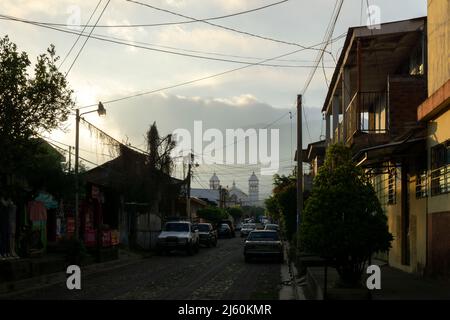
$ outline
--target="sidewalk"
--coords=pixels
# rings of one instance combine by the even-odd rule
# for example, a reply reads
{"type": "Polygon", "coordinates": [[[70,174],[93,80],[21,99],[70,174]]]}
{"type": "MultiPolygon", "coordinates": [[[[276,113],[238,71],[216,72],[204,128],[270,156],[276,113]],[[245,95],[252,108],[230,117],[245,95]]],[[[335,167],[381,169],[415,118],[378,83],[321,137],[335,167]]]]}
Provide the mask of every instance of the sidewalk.
{"type": "MultiPolygon", "coordinates": [[[[384,262],[375,260],[371,262],[381,267],[381,290],[370,290],[371,300],[450,300],[450,279],[433,279],[421,277],[417,275],[404,272],[389,266],[384,262]]],[[[308,290],[312,292],[312,297],[319,300],[323,299],[324,285],[324,267],[311,267],[307,269],[308,286],[308,290]]],[[[362,292],[353,292],[350,290],[337,289],[332,286],[338,279],[339,276],[334,268],[328,268],[328,275],[327,288],[330,295],[335,296],[340,299],[364,299],[362,292]]],[[[363,275],[363,282],[364,284],[367,275],[363,275]]]]}
{"type": "MultiPolygon", "coordinates": [[[[0,299],[17,294],[43,287],[55,285],[56,284],[65,282],[67,278],[66,272],[54,272],[20,280],[0,283],[0,299]]],[[[119,249],[119,259],[98,263],[89,264],[82,267],[82,276],[86,276],[115,269],[142,261],[145,257],[139,254],[131,252],[127,250],[119,249]]]]}
{"type": "MultiPolygon", "coordinates": [[[[407,273],[386,265],[381,265],[381,290],[372,290],[372,300],[395,300],[399,299],[416,300],[446,300],[450,299],[450,279],[444,279],[440,280],[427,278],[422,278],[417,275],[407,273]]],[[[373,263],[379,264],[377,260],[373,263]]]]}

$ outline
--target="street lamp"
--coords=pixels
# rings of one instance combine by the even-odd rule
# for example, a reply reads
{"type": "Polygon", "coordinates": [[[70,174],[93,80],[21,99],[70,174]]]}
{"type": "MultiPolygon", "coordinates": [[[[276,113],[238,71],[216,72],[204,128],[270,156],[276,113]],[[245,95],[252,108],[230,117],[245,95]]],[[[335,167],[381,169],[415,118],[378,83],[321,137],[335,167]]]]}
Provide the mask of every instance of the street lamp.
{"type": "Polygon", "coordinates": [[[106,115],[106,110],[100,101],[96,110],[84,112],[80,114],[80,108],[76,108],[76,129],[75,136],[76,134],[75,141],[75,214],[74,218],[75,222],[75,239],[79,238],[78,226],[79,206],[79,179],[78,175],[79,171],[79,125],[82,114],[83,115],[95,112],[97,112],[100,117],[106,115]]]}

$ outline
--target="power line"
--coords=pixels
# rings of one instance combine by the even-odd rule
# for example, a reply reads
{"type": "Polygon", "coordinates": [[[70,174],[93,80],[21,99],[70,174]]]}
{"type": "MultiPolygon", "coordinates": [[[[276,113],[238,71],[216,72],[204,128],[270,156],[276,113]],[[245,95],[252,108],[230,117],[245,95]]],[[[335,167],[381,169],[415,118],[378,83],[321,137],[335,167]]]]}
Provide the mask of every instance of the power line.
{"type": "MultiPolygon", "coordinates": [[[[86,28],[86,26],[84,26],[82,31],[81,32],[78,36],[76,40],[73,44],[69,51],[68,51],[66,55],[60,64],[58,68],[59,69],[60,69],[72,51],[78,42],[81,37],[81,35],[84,31],[86,28]]],[[[88,24],[89,23],[100,5],[102,0],[99,0],[91,15],[88,20],[88,24]]]]}
{"type": "Polygon", "coordinates": [[[133,0],[126,0],[126,1],[150,8],[159,11],[171,14],[177,16],[192,20],[192,21],[205,23],[206,24],[215,27],[242,34],[260,39],[280,43],[295,46],[305,49],[316,50],[323,50],[321,49],[313,48],[304,46],[294,42],[290,42],[256,34],[217,24],[209,22],[205,20],[199,19],[181,14],[170,10],[161,8],[148,4],[133,0]]]}
{"type": "Polygon", "coordinates": [[[99,16],[94,26],[91,30],[89,34],[86,38],[82,46],[78,52],[75,58],[69,68],[65,75],[67,78],[67,76],[71,70],[78,58],[85,46],[95,28],[105,11],[110,2],[110,0],[108,0],[102,11],[99,16]]]}
{"type": "MultiPolygon", "coordinates": [[[[96,28],[127,28],[146,27],[167,26],[171,25],[190,24],[198,22],[199,21],[187,20],[186,21],[172,22],[168,22],[149,24],[128,24],[106,25],[97,25],[96,28]]],[[[209,21],[223,19],[236,16],[258,11],[290,1],[288,0],[283,0],[276,2],[272,3],[259,7],[226,15],[219,16],[201,19],[199,20],[209,21]]],[[[51,26],[79,27],[92,27],[92,25],[86,24],[76,24],[56,23],[44,22],[34,21],[34,22],[51,26]]]]}
{"type": "MultiPolygon", "coordinates": [[[[252,63],[248,63],[247,65],[232,69],[228,70],[218,73],[203,77],[194,79],[176,84],[149,91],[142,92],[119,98],[108,100],[103,102],[103,104],[108,104],[130,99],[141,96],[152,94],[159,92],[168,90],[202,81],[229,74],[238,71],[246,69],[251,67],[260,65],[266,62],[291,55],[306,50],[304,49],[298,49],[272,58],[268,58],[261,61],[252,63]]],[[[79,107],[82,108],[95,106],[98,104],[93,104],[79,107]]],[[[342,35],[336,38],[339,39],[343,36],[342,35]]]]}
{"type": "MultiPolygon", "coordinates": [[[[101,41],[106,42],[152,51],[169,54],[187,57],[223,62],[242,64],[248,64],[252,62],[230,59],[218,58],[205,56],[194,54],[183,53],[164,49],[159,49],[155,47],[168,48],[181,51],[202,53],[209,55],[216,55],[229,56],[231,55],[226,55],[201,51],[189,50],[166,46],[160,46],[144,42],[130,41],[115,37],[93,34],[92,32],[88,35],[71,30],[63,29],[35,23],[28,20],[4,15],[0,15],[2,17],[6,20],[10,20],[29,24],[53,30],[85,37],[101,41]]],[[[257,64],[261,66],[288,68],[311,68],[314,66],[306,65],[274,64],[259,63],[257,64]]],[[[326,68],[334,68],[334,66],[326,66],[326,68]]],[[[259,59],[254,57],[249,57],[249,59],[259,59]]],[[[277,59],[269,59],[271,61],[277,59]]]]}
{"type": "MultiPolygon", "coordinates": [[[[68,151],[64,149],[49,141],[46,142],[48,143],[54,147],[58,149],[62,152],[67,153],[68,151]]],[[[100,165],[96,163],[84,158],[79,156],[79,160],[80,159],[86,162],[96,166],[98,166],[100,165]]]]}
{"type": "MultiPolygon", "coordinates": [[[[267,59],[262,57],[246,56],[239,55],[205,51],[188,49],[146,42],[123,39],[124,38],[117,37],[101,34],[92,33],[91,38],[98,40],[94,36],[99,37],[106,39],[110,39],[127,42],[125,44],[133,43],[162,48],[175,50],[196,53],[236,58],[240,59],[255,60],[260,60],[267,59]]],[[[55,26],[70,27],[71,25],[55,23],[49,23],[32,20],[24,19],[19,18],[5,15],[0,15],[2,20],[11,20],[19,22],[22,22],[42,27],[51,26],[55,26]]],[[[272,61],[286,62],[303,63],[314,62],[314,60],[285,59],[284,59],[276,59],[272,61]]],[[[54,30],[69,33],[80,36],[86,36],[83,31],[79,33],[75,31],[70,31],[66,29],[52,28],[48,28],[54,30]]],[[[83,26],[85,25],[72,25],[74,26],[83,26]]],[[[333,63],[335,64],[337,62],[334,59],[333,63]]],[[[335,66],[330,66],[328,67],[332,68],[335,66]]],[[[98,29],[100,26],[97,26],[98,29]]]]}
{"type": "MultiPolygon", "coordinates": [[[[339,15],[343,5],[344,0],[336,0],[332,15],[325,33],[323,40],[322,51],[319,51],[316,58],[315,67],[311,70],[306,82],[302,90],[302,94],[303,96],[306,92],[314,76],[318,66],[320,62],[323,57],[325,51],[333,34],[339,15]]],[[[305,108],[302,108],[309,140],[311,139],[307,117],[305,110],[305,108]]]]}

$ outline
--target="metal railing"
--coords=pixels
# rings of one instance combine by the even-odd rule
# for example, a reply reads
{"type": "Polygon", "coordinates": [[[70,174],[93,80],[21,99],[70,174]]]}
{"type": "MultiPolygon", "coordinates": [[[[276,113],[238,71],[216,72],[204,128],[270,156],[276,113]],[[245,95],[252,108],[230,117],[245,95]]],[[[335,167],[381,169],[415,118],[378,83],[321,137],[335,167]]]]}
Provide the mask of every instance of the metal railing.
{"type": "Polygon", "coordinates": [[[446,193],[450,192],[450,164],[448,164],[433,170],[432,169],[430,173],[431,175],[430,179],[431,185],[431,195],[437,195],[446,193]]]}
{"type": "Polygon", "coordinates": [[[352,98],[346,110],[346,128],[348,137],[353,136],[356,132],[375,133],[386,133],[388,129],[388,105],[386,92],[357,92],[352,98]]]}

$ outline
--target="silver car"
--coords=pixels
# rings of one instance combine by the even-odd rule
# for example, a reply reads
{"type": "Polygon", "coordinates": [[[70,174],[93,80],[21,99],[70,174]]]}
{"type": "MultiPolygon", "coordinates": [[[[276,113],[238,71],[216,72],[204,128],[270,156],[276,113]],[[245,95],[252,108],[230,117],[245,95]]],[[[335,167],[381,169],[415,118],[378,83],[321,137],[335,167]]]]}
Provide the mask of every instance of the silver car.
{"type": "Polygon", "coordinates": [[[244,253],[245,261],[248,262],[253,258],[260,257],[275,258],[278,262],[283,262],[284,258],[283,252],[283,244],[281,240],[277,231],[273,230],[257,230],[250,232],[245,242],[244,249],[244,253]]]}
{"type": "Polygon", "coordinates": [[[241,237],[245,237],[248,236],[251,231],[255,230],[256,226],[256,224],[254,223],[245,223],[247,224],[243,224],[241,229],[240,231],[240,235],[241,237]]]}

